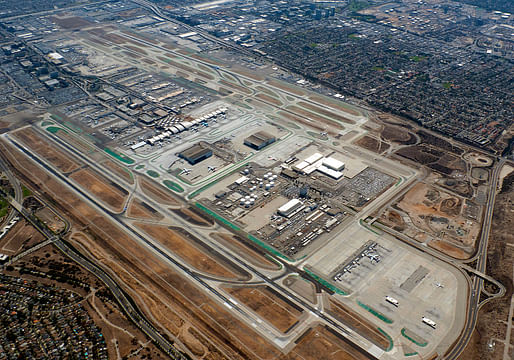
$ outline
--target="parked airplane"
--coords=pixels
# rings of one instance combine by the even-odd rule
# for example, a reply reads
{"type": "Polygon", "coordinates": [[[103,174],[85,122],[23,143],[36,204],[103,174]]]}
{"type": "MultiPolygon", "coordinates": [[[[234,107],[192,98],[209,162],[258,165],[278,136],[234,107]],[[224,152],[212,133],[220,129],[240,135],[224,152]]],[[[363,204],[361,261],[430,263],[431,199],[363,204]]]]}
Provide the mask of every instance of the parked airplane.
{"type": "Polygon", "coordinates": [[[189,175],[189,173],[193,170],[191,169],[186,169],[186,168],[182,170],[179,175],[186,174],[184,175],[189,175]]]}
{"type": "Polygon", "coordinates": [[[216,171],[216,167],[210,166],[207,167],[209,172],[215,172],[216,171]]]}

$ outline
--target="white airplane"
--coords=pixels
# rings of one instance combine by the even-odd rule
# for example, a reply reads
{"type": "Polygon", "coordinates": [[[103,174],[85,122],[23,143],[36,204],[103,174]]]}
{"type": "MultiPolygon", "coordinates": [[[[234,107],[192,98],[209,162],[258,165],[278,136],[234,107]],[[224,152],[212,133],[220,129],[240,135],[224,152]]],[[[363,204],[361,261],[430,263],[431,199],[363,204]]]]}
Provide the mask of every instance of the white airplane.
{"type": "Polygon", "coordinates": [[[370,255],[367,255],[371,262],[375,261],[377,263],[381,261],[379,260],[381,260],[379,255],[372,254],[368,254],[370,255]]]}
{"type": "Polygon", "coordinates": [[[435,282],[434,285],[439,288],[444,288],[444,285],[438,282],[435,282]]]}
{"type": "Polygon", "coordinates": [[[215,172],[216,171],[216,167],[210,166],[207,167],[209,172],[215,172]]]}
{"type": "Polygon", "coordinates": [[[184,175],[189,175],[189,173],[193,170],[191,169],[186,169],[186,168],[182,170],[179,175],[186,174],[184,175]]]}

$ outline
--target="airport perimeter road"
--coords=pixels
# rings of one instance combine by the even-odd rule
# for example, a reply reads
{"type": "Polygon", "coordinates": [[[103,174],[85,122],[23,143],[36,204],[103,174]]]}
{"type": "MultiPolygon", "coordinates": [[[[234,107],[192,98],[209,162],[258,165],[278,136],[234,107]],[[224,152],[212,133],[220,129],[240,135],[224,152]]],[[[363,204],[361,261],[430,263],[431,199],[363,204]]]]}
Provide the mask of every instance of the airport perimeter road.
{"type": "MultiPolygon", "coordinates": [[[[481,236],[477,253],[477,265],[476,270],[485,274],[487,258],[487,250],[490,232],[498,182],[500,171],[507,159],[501,157],[492,172],[491,176],[489,194],[483,221],[481,236]]],[[[480,297],[484,282],[482,278],[475,276],[473,280],[472,290],[468,308],[467,323],[460,339],[451,351],[446,354],[445,359],[450,360],[454,360],[458,358],[468,343],[475,328],[477,322],[479,310],[481,306],[480,297]]]]}
{"type": "MultiPolygon", "coordinates": [[[[23,194],[23,192],[19,182],[13,175],[6,165],[5,164],[1,156],[0,157],[0,169],[7,177],[10,183],[14,190],[15,196],[15,200],[20,203],[22,202],[23,194]]],[[[7,223],[13,219],[15,215],[15,211],[11,211],[8,216],[5,222],[6,223],[7,223]]]]}
{"type": "Polygon", "coordinates": [[[186,360],[186,358],[146,320],[134,306],[130,299],[123,291],[119,285],[102,269],[78,253],[71,247],[54,234],[36,222],[28,211],[19,204],[16,200],[9,198],[11,205],[18,210],[20,214],[35,228],[48,239],[44,243],[49,242],[53,242],[55,246],[71,259],[92,273],[104,283],[109,289],[123,310],[134,324],[136,324],[156,345],[173,359],[178,360],[186,360]]]}

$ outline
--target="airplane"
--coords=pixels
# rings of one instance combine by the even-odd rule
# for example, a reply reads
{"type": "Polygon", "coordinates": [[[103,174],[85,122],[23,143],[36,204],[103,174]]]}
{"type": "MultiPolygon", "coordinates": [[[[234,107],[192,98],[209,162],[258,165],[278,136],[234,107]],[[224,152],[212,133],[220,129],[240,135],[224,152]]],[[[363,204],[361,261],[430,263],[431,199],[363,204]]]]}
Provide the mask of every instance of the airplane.
{"type": "Polygon", "coordinates": [[[444,288],[444,285],[438,282],[435,282],[434,285],[439,288],[444,288]]]}
{"type": "Polygon", "coordinates": [[[327,132],[320,132],[320,135],[323,136],[327,136],[327,132]]]}
{"type": "Polygon", "coordinates": [[[380,256],[378,255],[377,255],[372,254],[368,255],[368,257],[372,263],[374,260],[376,263],[380,262],[380,256]]]}
{"type": "Polygon", "coordinates": [[[189,175],[189,174],[192,170],[193,169],[188,169],[184,168],[180,173],[179,175],[186,174],[184,175],[189,175]]]}
{"type": "Polygon", "coordinates": [[[216,170],[216,167],[211,166],[207,166],[208,170],[208,171],[213,172],[217,171],[216,170]]]}

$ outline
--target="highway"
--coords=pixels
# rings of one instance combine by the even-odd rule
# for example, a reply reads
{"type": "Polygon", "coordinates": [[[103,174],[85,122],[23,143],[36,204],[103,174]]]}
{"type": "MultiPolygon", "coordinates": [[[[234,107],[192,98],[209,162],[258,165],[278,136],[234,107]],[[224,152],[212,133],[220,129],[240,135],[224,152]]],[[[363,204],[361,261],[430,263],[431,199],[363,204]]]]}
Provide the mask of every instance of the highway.
{"type": "MultiPolygon", "coordinates": [[[[506,160],[502,156],[494,168],[491,175],[489,195],[484,216],[481,235],[477,252],[477,263],[476,270],[482,273],[486,272],[487,252],[488,244],[497,189],[498,184],[499,174],[506,160]]],[[[482,291],[484,280],[478,276],[474,276],[473,281],[471,296],[468,306],[468,311],[466,325],[460,339],[450,351],[446,354],[445,359],[450,360],[454,360],[458,358],[467,345],[475,328],[477,321],[480,307],[488,301],[487,299],[480,303],[480,295],[482,291]]]]}

